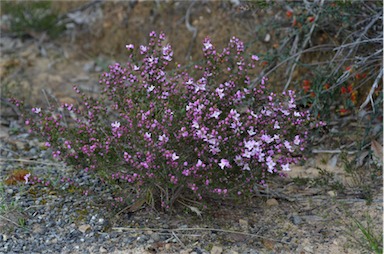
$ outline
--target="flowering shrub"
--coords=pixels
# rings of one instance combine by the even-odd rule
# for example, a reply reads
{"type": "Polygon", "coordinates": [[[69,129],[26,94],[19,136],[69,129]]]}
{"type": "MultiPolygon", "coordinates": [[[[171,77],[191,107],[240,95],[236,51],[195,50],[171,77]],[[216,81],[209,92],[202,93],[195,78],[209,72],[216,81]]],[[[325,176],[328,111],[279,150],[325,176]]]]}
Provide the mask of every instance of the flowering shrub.
{"type": "Polygon", "coordinates": [[[151,32],[149,45],[137,47],[131,44],[126,46],[129,56],[129,62],[124,66],[117,63],[111,66],[109,71],[101,76],[100,83],[103,89],[100,98],[89,98],[75,87],[75,92],[81,95],[82,105],[78,107],[66,104],[61,106],[75,118],[74,123],[65,123],[63,115],[50,110],[33,108],[31,116],[35,115],[39,118],[28,117],[25,122],[46,139],[46,146],[53,148],[53,156],[90,173],[100,176],[122,186],[133,186],[138,190],[159,189],[159,197],[162,207],[169,207],[181,193],[192,192],[200,199],[211,193],[225,195],[252,192],[254,183],[265,184],[265,178],[270,175],[281,175],[290,170],[290,166],[302,159],[302,152],[305,148],[309,128],[323,124],[311,121],[308,111],[302,111],[296,107],[294,91],[288,91],[281,96],[267,90],[266,85],[267,78],[263,78],[260,84],[252,88],[249,73],[255,66],[258,58],[255,54],[248,58],[244,51],[243,42],[233,37],[226,48],[219,52],[207,37],[203,43],[204,60],[202,66],[196,65],[194,74],[186,72],[179,66],[171,72],[168,67],[172,62],[173,53],[171,45],[165,43],[165,35],[151,32]]]}

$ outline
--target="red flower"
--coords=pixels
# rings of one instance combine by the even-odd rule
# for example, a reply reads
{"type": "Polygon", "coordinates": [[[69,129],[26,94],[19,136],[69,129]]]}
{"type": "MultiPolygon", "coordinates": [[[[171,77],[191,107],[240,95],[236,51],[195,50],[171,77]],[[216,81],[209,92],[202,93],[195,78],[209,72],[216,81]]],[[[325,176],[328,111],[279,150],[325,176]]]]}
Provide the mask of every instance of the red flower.
{"type": "Polygon", "coordinates": [[[350,111],[344,108],[340,108],[342,109],[339,109],[339,112],[340,116],[344,116],[348,114],[349,112],[350,111]]]}
{"type": "Polygon", "coordinates": [[[330,86],[327,82],[323,87],[324,90],[328,90],[330,87],[330,86]]]}
{"type": "Polygon", "coordinates": [[[292,27],[293,25],[293,27],[297,25],[297,21],[295,17],[293,20],[292,27]]]}
{"type": "Polygon", "coordinates": [[[353,85],[352,84],[348,85],[348,86],[347,90],[348,88],[348,93],[352,93],[353,89],[353,85]]]}
{"type": "Polygon", "coordinates": [[[341,94],[345,94],[349,92],[348,91],[346,87],[341,87],[341,94]]]}
{"type": "Polygon", "coordinates": [[[289,18],[291,18],[293,14],[293,12],[289,10],[287,11],[286,12],[286,16],[289,18]]]}
{"type": "Polygon", "coordinates": [[[357,91],[353,91],[351,94],[350,100],[351,98],[352,103],[356,105],[357,101],[357,91]]]}
{"type": "Polygon", "coordinates": [[[307,18],[307,21],[311,23],[315,20],[315,17],[311,16],[307,18]]]}
{"type": "Polygon", "coordinates": [[[310,89],[311,87],[311,84],[309,80],[303,80],[303,89],[307,94],[310,89]]]}

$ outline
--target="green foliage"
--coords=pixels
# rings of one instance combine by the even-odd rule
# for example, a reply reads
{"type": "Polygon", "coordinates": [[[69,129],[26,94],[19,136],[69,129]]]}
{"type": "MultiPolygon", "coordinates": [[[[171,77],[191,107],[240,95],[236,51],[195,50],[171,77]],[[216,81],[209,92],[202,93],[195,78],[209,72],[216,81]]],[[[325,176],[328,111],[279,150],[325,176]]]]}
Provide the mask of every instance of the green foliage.
{"type": "Polygon", "coordinates": [[[351,235],[357,243],[363,246],[370,251],[371,251],[376,254],[382,254],[383,252],[383,248],[382,239],[380,235],[376,235],[374,231],[373,230],[372,223],[372,219],[368,214],[365,219],[366,219],[366,226],[361,222],[355,218],[353,218],[354,223],[355,225],[362,234],[362,239],[359,239],[355,234],[351,234],[351,235]]]}
{"type": "MultiPolygon", "coordinates": [[[[262,73],[284,86],[284,90],[293,87],[301,94],[301,104],[308,108],[323,121],[329,121],[338,116],[344,116],[356,113],[360,105],[364,102],[373,83],[378,80],[375,93],[371,94],[372,102],[376,101],[380,97],[382,70],[382,4],[378,1],[326,1],[322,3],[316,2],[282,1],[273,5],[280,18],[275,17],[265,18],[263,23],[256,30],[261,31],[265,28],[271,35],[273,46],[263,57],[264,69],[262,73]]],[[[364,106],[373,108],[373,112],[379,111],[382,115],[382,107],[373,103],[364,106]]]]}
{"type": "Polygon", "coordinates": [[[31,35],[34,33],[39,33],[46,32],[50,37],[54,38],[64,31],[65,26],[58,21],[58,15],[51,8],[51,1],[25,1],[19,2],[9,1],[1,2],[1,7],[2,13],[10,16],[9,27],[10,31],[21,37],[27,35],[31,35]]]}

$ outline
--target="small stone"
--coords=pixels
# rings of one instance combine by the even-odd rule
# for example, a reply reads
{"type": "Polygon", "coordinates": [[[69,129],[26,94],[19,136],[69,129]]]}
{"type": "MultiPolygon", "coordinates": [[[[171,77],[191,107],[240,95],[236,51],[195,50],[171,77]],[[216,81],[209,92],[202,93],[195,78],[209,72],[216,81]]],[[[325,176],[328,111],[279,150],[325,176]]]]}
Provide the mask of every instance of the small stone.
{"type": "Polygon", "coordinates": [[[172,244],[168,243],[167,244],[166,243],[164,247],[165,249],[166,250],[170,250],[171,249],[171,245],[172,244]]]}
{"type": "Polygon", "coordinates": [[[88,224],[83,225],[79,226],[78,230],[83,233],[87,232],[86,231],[91,229],[91,226],[88,224]]]}
{"type": "Polygon", "coordinates": [[[99,252],[102,253],[107,253],[108,252],[107,249],[105,249],[102,245],[99,249],[99,252]]]}
{"type": "Polygon", "coordinates": [[[279,205],[278,201],[276,199],[272,198],[273,199],[269,199],[266,201],[266,205],[270,207],[272,206],[276,206],[279,205]]]}
{"type": "Polygon", "coordinates": [[[264,37],[264,42],[269,42],[271,39],[271,35],[270,34],[266,34],[265,39],[264,37]]]}
{"type": "Polygon", "coordinates": [[[334,197],[338,195],[337,194],[335,191],[328,191],[327,193],[330,197],[334,197]]]}
{"type": "Polygon", "coordinates": [[[300,216],[294,215],[290,218],[291,220],[294,225],[298,225],[302,223],[302,218],[301,220],[300,216]]]}
{"type": "Polygon", "coordinates": [[[15,141],[14,145],[15,144],[17,149],[22,151],[26,149],[26,144],[24,142],[16,141],[15,141]]]}
{"type": "Polygon", "coordinates": [[[223,248],[219,246],[213,246],[210,253],[213,254],[221,254],[223,252],[223,248]]]}
{"type": "Polygon", "coordinates": [[[95,66],[95,62],[91,61],[92,62],[88,62],[84,64],[83,69],[85,72],[89,72],[88,73],[93,71],[95,66]]]}
{"type": "Polygon", "coordinates": [[[160,241],[160,235],[157,233],[153,233],[151,236],[152,239],[156,242],[160,241]]]}
{"type": "Polygon", "coordinates": [[[13,194],[14,190],[13,192],[13,189],[7,189],[6,192],[8,194],[13,194]]]}
{"type": "Polygon", "coordinates": [[[46,231],[45,227],[42,226],[38,224],[36,224],[34,225],[32,230],[34,234],[44,234],[46,231]]]}
{"type": "Polygon", "coordinates": [[[247,220],[241,219],[239,219],[239,222],[240,226],[243,230],[247,230],[248,229],[248,225],[249,225],[247,220]]]}
{"type": "Polygon", "coordinates": [[[192,250],[193,249],[187,249],[186,250],[182,250],[181,249],[180,254],[191,254],[192,250]]]}

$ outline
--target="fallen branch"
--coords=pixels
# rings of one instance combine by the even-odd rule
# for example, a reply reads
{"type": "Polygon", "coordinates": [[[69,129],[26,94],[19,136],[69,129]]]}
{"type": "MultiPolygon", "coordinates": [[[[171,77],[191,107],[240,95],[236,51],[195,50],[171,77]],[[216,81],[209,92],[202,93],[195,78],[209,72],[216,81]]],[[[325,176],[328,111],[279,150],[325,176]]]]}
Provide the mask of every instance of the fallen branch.
{"type": "Polygon", "coordinates": [[[213,228],[178,228],[174,229],[154,228],[140,228],[120,227],[112,227],[112,230],[121,231],[119,232],[126,231],[167,231],[171,233],[169,234],[173,234],[175,230],[176,231],[213,231],[226,233],[235,234],[245,235],[247,236],[259,238],[281,243],[288,244],[292,244],[292,243],[284,241],[279,240],[275,240],[270,238],[254,234],[238,231],[232,230],[228,230],[213,228]]]}
{"type": "Polygon", "coordinates": [[[39,161],[28,160],[24,159],[6,159],[0,158],[0,162],[18,162],[25,163],[38,164],[54,166],[59,166],[62,164],[58,163],[51,163],[39,161]]]}
{"type": "Polygon", "coordinates": [[[375,113],[375,109],[372,96],[374,92],[378,86],[379,80],[381,80],[381,79],[383,75],[383,69],[381,66],[381,70],[379,74],[376,78],[370,90],[369,94],[366,99],[362,104],[360,107],[360,111],[361,110],[370,102],[371,102],[372,108],[375,113]]]}

